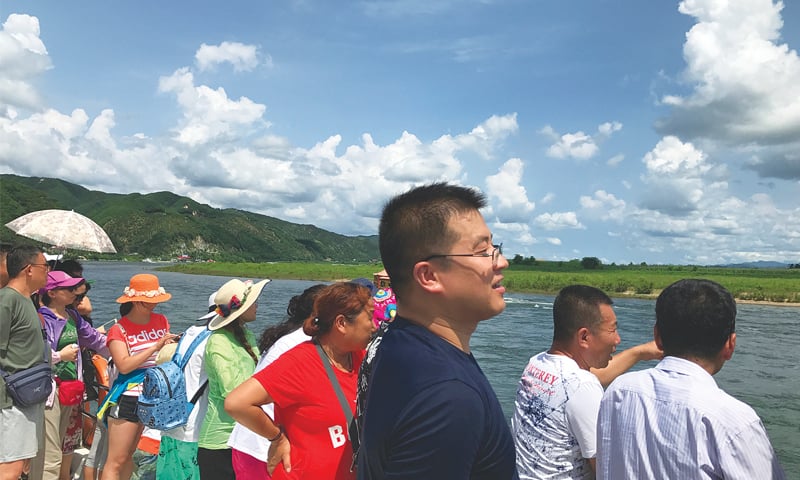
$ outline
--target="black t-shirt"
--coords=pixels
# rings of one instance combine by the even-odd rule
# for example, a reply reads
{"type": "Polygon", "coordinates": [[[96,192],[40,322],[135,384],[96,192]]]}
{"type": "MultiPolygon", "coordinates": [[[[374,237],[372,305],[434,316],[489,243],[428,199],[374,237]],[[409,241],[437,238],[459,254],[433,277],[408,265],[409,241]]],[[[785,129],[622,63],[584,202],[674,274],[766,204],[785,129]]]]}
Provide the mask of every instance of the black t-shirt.
{"type": "Polygon", "coordinates": [[[494,391],[473,357],[425,329],[398,317],[384,335],[370,366],[371,373],[366,398],[357,473],[359,480],[400,479],[424,480],[473,479],[498,480],[517,479],[513,438],[494,391]]]}

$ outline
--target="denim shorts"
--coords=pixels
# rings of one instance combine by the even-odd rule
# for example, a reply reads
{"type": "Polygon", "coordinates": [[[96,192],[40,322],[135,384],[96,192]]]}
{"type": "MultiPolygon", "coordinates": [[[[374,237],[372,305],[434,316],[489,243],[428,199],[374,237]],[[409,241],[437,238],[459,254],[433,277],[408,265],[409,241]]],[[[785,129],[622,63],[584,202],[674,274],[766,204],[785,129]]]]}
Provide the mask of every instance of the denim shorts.
{"type": "Polygon", "coordinates": [[[137,414],[138,396],[120,395],[119,403],[111,408],[108,414],[111,418],[133,422],[140,423],[140,420],[137,414]]]}

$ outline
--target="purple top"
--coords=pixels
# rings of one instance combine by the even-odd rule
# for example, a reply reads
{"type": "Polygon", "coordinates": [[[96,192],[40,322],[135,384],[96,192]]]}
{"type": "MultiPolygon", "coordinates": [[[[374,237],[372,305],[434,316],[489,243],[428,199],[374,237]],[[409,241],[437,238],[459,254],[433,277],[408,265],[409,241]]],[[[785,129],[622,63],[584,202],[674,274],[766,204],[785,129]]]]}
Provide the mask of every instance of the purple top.
{"type": "MultiPolygon", "coordinates": [[[[76,321],[76,327],[78,335],[78,344],[81,349],[87,348],[98,352],[102,355],[109,356],[108,350],[106,346],[106,336],[98,331],[90,324],[74,309],[68,308],[67,310],[76,321]]],[[[47,338],[52,354],[54,364],[58,360],[55,356],[57,349],[58,341],[63,331],[66,324],[66,319],[60,318],[49,307],[41,306],[38,311],[44,318],[47,338]]],[[[77,361],[77,371],[80,379],[82,376],[82,356],[78,354],[77,361]]]]}

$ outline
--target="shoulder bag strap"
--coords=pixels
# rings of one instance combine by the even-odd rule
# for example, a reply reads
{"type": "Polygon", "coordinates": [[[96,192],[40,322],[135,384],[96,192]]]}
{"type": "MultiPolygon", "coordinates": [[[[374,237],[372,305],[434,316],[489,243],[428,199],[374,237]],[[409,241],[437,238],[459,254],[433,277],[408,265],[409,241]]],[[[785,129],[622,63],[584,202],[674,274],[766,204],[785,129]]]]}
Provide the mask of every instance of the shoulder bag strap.
{"type": "Polygon", "coordinates": [[[314,342],[319,356],[324,366],[329,379],[331,382],[334,390],[345,415],[347,423],[345,427],[346,433],[347,431],[348,441],[350,438],[349,427],[352,421],[352,411],[349,407],[348,403],[334,372],[332,367],[320,344],[316,342],[314,342]]]}
{"type": "Polygon", "coordinates": [[[43,356],[43,362],[48,364],[52,361],[49,354],[50,352],[50,344],[47,337],[45,320],[41,312],[36,311],[39,317],[41,322],[43,338],[45,344],[43,356]]]}
{"type": "Polygon", "coordinates": [[[120,321],[120,322],[116,323],[116,327],[117,325],[121,331],[123,335],[123,341],[125,342],[126,346],[129,356],[131,355],[130,344],[129,346],[127,337],[128,338],[126,330],[125,330],[120,321]]]}
{"type": "MultiPolygon", "coordinates": [[[[41,313],[37,312],[41,322],[44,345],[43,359],[43,363],[50,364],[50,344],[47,339],[45,328],[45,319],[41,313]]],[[[0,369],[0,375],[4,378],[11,374],[1,368],[0,369]]]]}

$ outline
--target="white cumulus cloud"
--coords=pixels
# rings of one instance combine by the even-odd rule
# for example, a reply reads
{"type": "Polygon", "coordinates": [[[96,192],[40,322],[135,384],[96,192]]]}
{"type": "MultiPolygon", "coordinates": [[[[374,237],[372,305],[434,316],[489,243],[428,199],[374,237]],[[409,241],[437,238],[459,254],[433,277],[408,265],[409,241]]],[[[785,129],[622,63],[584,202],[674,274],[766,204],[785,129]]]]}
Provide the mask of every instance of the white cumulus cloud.
{"type": "Polygon", "coordinates": [[[535,218],[536,225],[543,229],[548,230],[575,229],[585,229],[584,225],[580,223],[575,212],[556,212],[552,213],[546,213],[539,215],[535,218]]]}
{"type": "Polygon", "coordinates": [[[230,63],[233,67],[234,71],[239,72],[252,70],[258,66],[259,62],[258,48],[253,45],[248,45],[237,42],[231,42],[225,41],[218,45],[208,45],[203,43],[197,51],[195,55],[196,63],[200,71],[212,69],[221,63],[230,63]]]}
{"type": "Polygon", "coordinates": [[[690,140],[703,138],[736,147],[752,145],[785,147],[774,151],[763,151],[758,161],[749,166],[763,176],[800,179],[800,167],[787,159],[785,150],[796,151],[800,145],[800,60],[796,50],[781,41],[783,2],[767,0],[684,0],[679,5],[679,12],[695,18],[697,22],[687,33],[683,51],[687,66],[680,79],[692,89],[688,94],[667,94],[662,97],[662,102],[672,107],[670,114],[656,123],[658,131],[666,135],[674,135],[690,140]]]}
{"type": "Polygon", "coordinates": [[[539,132],[555,142],[547,149],[546,153],[549,157],[556,158],[573,158],[579,160],[586,160],[596,155],[599,150],[598,143],[608,138],[614,133],[622,129],[622,124],[615,121],[613,122],[607,122],[599,125],[595,135],[590,135],[580,131],[569,133],[561,134],[553,129],[550,125],[546,125],[539,132]]]}
{"type": "Polygon", "coordinates": [[[0,29],[0,114],[15,115],[8,110],[15,107],[33,110],[39,109],[41,105],[41,98],[32,81],[36,77],[52,67],[48,52],[40,36],[40,28],[38,18],[23,14],[10,14],[0,29]]]}
{"type": "Polygon", "coordinates": [[[497,174],[486,177],[486,191],[498,220],[504,223],[528,222],[530,213],[535,209],[535,203],[528,199],[526,188],[521,184],[524,167],[522,160],[518,158],[512,158],[503,164],[497,174]]]}
{"type": "Polygon", "coordinates": [[[213,141],[219,137],[234,135],[244,127],[252,125],[258,127],[262,126],[261,120],[266,109],[264,105],[256,103],[246,97],[241,97],[237,100],[229,99],[226,92],[222,87],[214,89],[205,85],[194,86],[194,75],[185,67],[175,71],[172,75],[160,78],[158,86],[160,93],[174,93],[185,117],[177,130],[177,137],[179,141],[190,146],[195,146],[213,141]]]}

